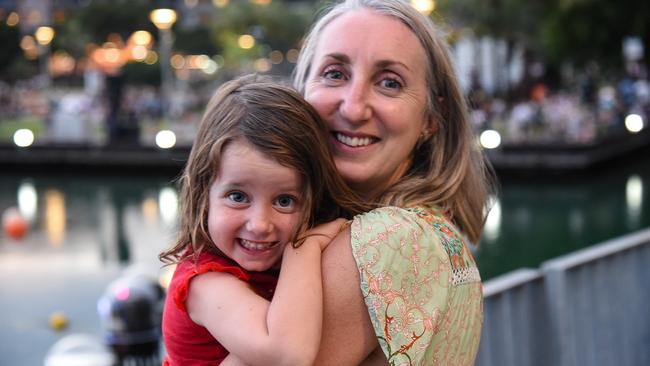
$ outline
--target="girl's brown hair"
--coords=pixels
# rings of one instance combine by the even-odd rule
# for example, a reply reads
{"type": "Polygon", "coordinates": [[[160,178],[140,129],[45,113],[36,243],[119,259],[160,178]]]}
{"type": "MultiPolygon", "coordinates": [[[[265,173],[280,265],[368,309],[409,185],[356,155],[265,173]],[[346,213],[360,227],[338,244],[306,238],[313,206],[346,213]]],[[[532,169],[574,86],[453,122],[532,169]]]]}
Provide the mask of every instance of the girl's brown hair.
{"type": "Polygon", "coordinates": [[[474,243],[478,243],[486,216],[488,196],[493,190],[493,174],[489,164],[480,150],[468,120],[468,106],[457,79],[442,32],[438,30],[431,20],[421,14],[408,2],[401,0],[348,0],[334,6],[315,23],[305,39],[294,73],[294,86],[304,94],[320,35],[331,21],[344,14],[365,9],[400,20],[416,35],[424,49],[429,67],[425,72],[429,91],[427,107],[429,118],[434,122],[433,135],[423,140],[413,151],[413,159],[409,172],[377,198],[380,205],[408,206],[422,204],[432,204],[441,206],[474,243]]]}
{"type": "Polygon", "coordinates": [[[225,83],[217,91],[208,104],[183,173],[179,180],[181,213],[178,236],[173,246],[159,255],[162,262],[173,263],[189,257],[196,258],[204,250],[219,253],[210,237],[207,226],[210,187],[218,175],[222,153],[226,145],[235,139],[244,139],[261,152],[276,160],[280,164],[296,170],[302,179],[303,197],[302,219],[294,240],[309,227],[341,217],[350,218],[354,215],[369,210],[347,186],[337,172],[331,153],[327,128],[315,110],[292,88],[252,75],[225,83]]]}

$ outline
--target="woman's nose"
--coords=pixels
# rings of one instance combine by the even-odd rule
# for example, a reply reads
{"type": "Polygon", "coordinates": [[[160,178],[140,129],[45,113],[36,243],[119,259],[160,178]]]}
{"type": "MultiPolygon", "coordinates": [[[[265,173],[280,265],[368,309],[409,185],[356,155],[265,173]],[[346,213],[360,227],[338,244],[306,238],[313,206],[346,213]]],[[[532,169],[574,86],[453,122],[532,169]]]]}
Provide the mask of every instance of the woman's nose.
{"type": "Polygon", "coordinates": [[[362,82],[352,80],[345,91],[339,108],[342,116],[351,123],[358,123],[367,121],[371,117],[372,111],[369,102],[369,87],[363,84],[362,82]]]}
{"type": "Polygon", "coordinates": [[[265,234],[271,232],[273,229],[272,217],[272,213],[269,208],[261,207],[255,207],[251,209],[251,210],[247,220],[246,229],[251,232],[257,234],[265,234]]]}

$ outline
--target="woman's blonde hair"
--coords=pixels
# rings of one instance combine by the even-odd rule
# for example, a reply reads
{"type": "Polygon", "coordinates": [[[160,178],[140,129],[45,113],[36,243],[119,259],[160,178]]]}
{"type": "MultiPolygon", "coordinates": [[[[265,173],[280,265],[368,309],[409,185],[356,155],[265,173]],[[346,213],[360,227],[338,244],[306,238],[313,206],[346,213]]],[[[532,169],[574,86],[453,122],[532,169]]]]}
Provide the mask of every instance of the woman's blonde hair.
{"type": "Polygon", "coordinates": [[[441,207],[475,244],[479,241],[487,210],[486,204],[493,187],[493,174],[490,166],[476,142],[468,118],[468,105],[459,84],[449,54],[448,45],[432,21],[420,13],[405,0],[347,0],[332,7],[315,23],[306,37],[293,74],[294,85],[303,95],[307,81],[311,73],[311,68],[320,36],[327,25],[336,18],[346,13],[367,9],[380,14],[398,19],[412,31],[423,46],[429,67],[426,76],[429,93],[427,97],[427,111],[435,133],[414,148],[412,166],[406,174],[379,197],[379,203],[385,205],[408,206],[422,204],[433,204],[441,207]]]}
{"type": "Polygon", "coordinates": [[[281,164],[297,171],[302,181],[302,197],[301,224],[295,233],[294,240],[309,227],[340,217],[350,217],[368,209],[345,184],[336,169],[328,141],[329,136],[325,125],[315,110],[292,88],[253,75],[243,77],[223,84],[211,99],[206,109],[184,171],[180,179],[180,195],[181,215],[178,236],[173,246],[159,255],[162,262],[173,263],[191,256],[195,260],[204,249],[220,255],[209,234],[208,227],[209,193],[211,185],[217,177],[224,148],[232,141],[243,139],[264,154],[281,164]]]}

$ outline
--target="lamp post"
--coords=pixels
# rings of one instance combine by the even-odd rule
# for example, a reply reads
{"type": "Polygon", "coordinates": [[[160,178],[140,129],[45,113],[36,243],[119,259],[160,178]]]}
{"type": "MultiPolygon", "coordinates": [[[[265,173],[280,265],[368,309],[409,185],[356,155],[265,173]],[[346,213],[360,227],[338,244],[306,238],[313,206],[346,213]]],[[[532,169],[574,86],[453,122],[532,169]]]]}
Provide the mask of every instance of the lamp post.
{"type": "Polygon", "coordinates": [[[159,59],[161,71],[161,94],[163,118],[167,118],[169,109],[171,90],[172,77],[170,64],[171,50],[173,39],[171,28],[176,20],[176,13],[173,9],[165,8],[152,10],[150,14],[150,19],[158,29],[160,37],[159,52],[160,56],[159,59]]]}
{"type": "Polygon", "coordinates": [[[50,44],[54,37],[55,33],[52,27],[46,26],[42,26],[37,28],[35,35],[36,40],[38,43],[40,71],[46,87],[50,85],[50,76],[48,66],[50,44]]]}

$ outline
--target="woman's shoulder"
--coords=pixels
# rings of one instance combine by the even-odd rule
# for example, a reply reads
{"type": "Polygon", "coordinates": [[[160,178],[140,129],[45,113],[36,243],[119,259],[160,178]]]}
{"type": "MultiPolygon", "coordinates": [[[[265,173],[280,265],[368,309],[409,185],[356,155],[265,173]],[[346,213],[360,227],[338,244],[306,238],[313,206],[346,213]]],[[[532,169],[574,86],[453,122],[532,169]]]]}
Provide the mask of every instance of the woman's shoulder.
{"type": "Polygon", "coordinates": [[[362,214],[356,215],[352,223],[358,226],[364,225],[382,228],[376,225],[380,223],[389,224],[392,226],[399,226],[408,229],[415,229],[419,228],[428,231],[433,229],[446,236],[457,236],[462,237],[461,233],[444,213],[442,209],[436,206],[431,206],[420,205],[407,207],[388,206],[377,208],[362,214]]]}
{"type": "Polygon", "coordinates": [[[417,242],[423,244],[427,243],[427,251],[441,249],[436,227],[447,227],[446,219],[439,214],[439,210],[429,207],[420,206],[414,207],[406,207],[386,206],[355,216],[351,225],[351,241],[353,247],[366,247],[376,245],[380,249],[408,244],[417,242]]]}
{"type": "Polygon", "coordinates": [[[465,235],[456,226],[440,207],[420,205],[409,207],[381,207],[360,215],[356,216],[351,226],[351,245],[361,251],[367,250],[368,246],[375,246],[377,250],[383,253],[394,247],[403,252],[405,247],[409,246],[417,249],[420,254],[441,256],[447,260],[454,274],[454,283],[462,283],[468,280],[479,280],[478,272],[465,235]]]}

